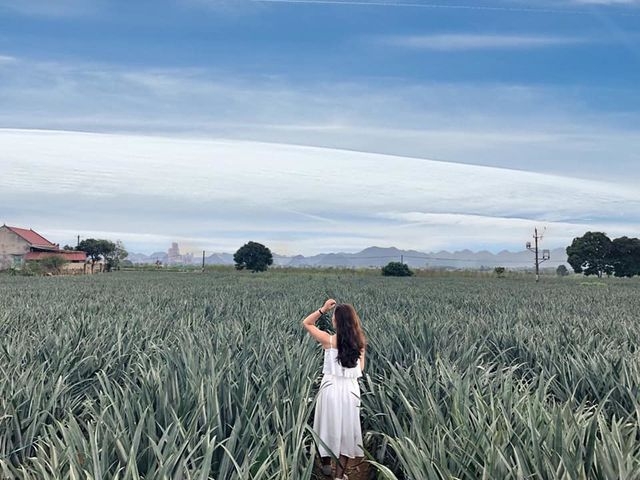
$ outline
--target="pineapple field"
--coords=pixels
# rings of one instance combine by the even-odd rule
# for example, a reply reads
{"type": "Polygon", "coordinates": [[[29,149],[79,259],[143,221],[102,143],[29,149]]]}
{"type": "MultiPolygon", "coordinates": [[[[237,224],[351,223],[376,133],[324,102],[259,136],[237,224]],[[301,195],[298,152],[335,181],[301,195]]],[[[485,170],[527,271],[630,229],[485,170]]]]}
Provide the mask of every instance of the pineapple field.
{"type": "Polygon", "coordinates": [[[272,272],[257,274],[225,271],[204,273],[128,272],[82,277],[0,277],[0,479],[323,479],[314,466],[314,437],[310,427],[322,363],[322,349],[302,331],[301,320],[330,297],[356,306],[369,342],[365,375],[361,380],[363,434],[370,478],[385,479],[640,479],[640,283],[636,280],[545,278],[538,285],[527,277],[502,278],[457,276],[392,278],[363,273],[272,272]]]}

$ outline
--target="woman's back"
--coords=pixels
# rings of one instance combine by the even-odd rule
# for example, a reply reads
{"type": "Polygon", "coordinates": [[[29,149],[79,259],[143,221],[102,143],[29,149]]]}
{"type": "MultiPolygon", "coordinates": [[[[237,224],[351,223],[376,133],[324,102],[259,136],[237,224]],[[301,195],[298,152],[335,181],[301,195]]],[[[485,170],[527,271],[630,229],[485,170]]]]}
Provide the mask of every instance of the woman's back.
{"type": "Polygon", "coordinates": [[[350,368],[346,368],[341,365],[338,360],[338,350],[335,346],[335,336],[331,336],[331,347],[324,350],[324,361],[322,373],[326,375],[332,375],[337,377],[354,378],[358,378],[362,376],[362,371],[359,359],[354,367],[350,368]]]}

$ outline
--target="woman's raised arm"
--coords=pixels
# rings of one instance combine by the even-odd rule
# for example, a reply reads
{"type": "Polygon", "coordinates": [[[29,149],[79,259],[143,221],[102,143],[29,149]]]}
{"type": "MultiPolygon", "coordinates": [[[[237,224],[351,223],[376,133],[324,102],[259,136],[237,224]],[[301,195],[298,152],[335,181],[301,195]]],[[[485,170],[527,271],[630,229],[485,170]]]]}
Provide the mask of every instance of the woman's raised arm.
{"type": "Polygon", "coordinates": [[[309,334],[325,348],[326,348],[330,345],[329,334],[319,329],[315,324],[322,315],[328,313],[336,304],[335,300],[329,298],[324,304],[322,308],[311,313],[303,320],[302,324],[309,334]]]}

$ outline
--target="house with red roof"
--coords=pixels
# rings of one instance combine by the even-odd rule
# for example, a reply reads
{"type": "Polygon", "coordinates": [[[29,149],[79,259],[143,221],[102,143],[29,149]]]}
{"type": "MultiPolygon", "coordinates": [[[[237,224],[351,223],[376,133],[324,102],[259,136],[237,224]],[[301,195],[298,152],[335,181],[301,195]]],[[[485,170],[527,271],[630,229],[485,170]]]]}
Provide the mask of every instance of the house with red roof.
{"type": "Polygon", "coordinates": [[[69,273],[85,273],[87,257],[85,252],[79,251],[61,250],[58,244],[54,244],[33,230],[3,225],[0,228],[0,269],[19,268],[29,261],[39,261],[49,257],[56,256],[66,260],[63,270],[69,273]]]}

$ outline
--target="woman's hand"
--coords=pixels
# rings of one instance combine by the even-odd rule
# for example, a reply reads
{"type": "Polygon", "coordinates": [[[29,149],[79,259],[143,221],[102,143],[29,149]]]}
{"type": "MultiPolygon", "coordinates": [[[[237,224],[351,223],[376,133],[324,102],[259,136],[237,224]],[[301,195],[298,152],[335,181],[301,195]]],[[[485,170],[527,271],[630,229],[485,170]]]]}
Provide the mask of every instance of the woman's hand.
{"type": "Polygon", "coordinates": [[[325,314],[335,307],[336,303],[337,302],[333,299],[327,299],[324,304],[321,310],[325,314]]]}

